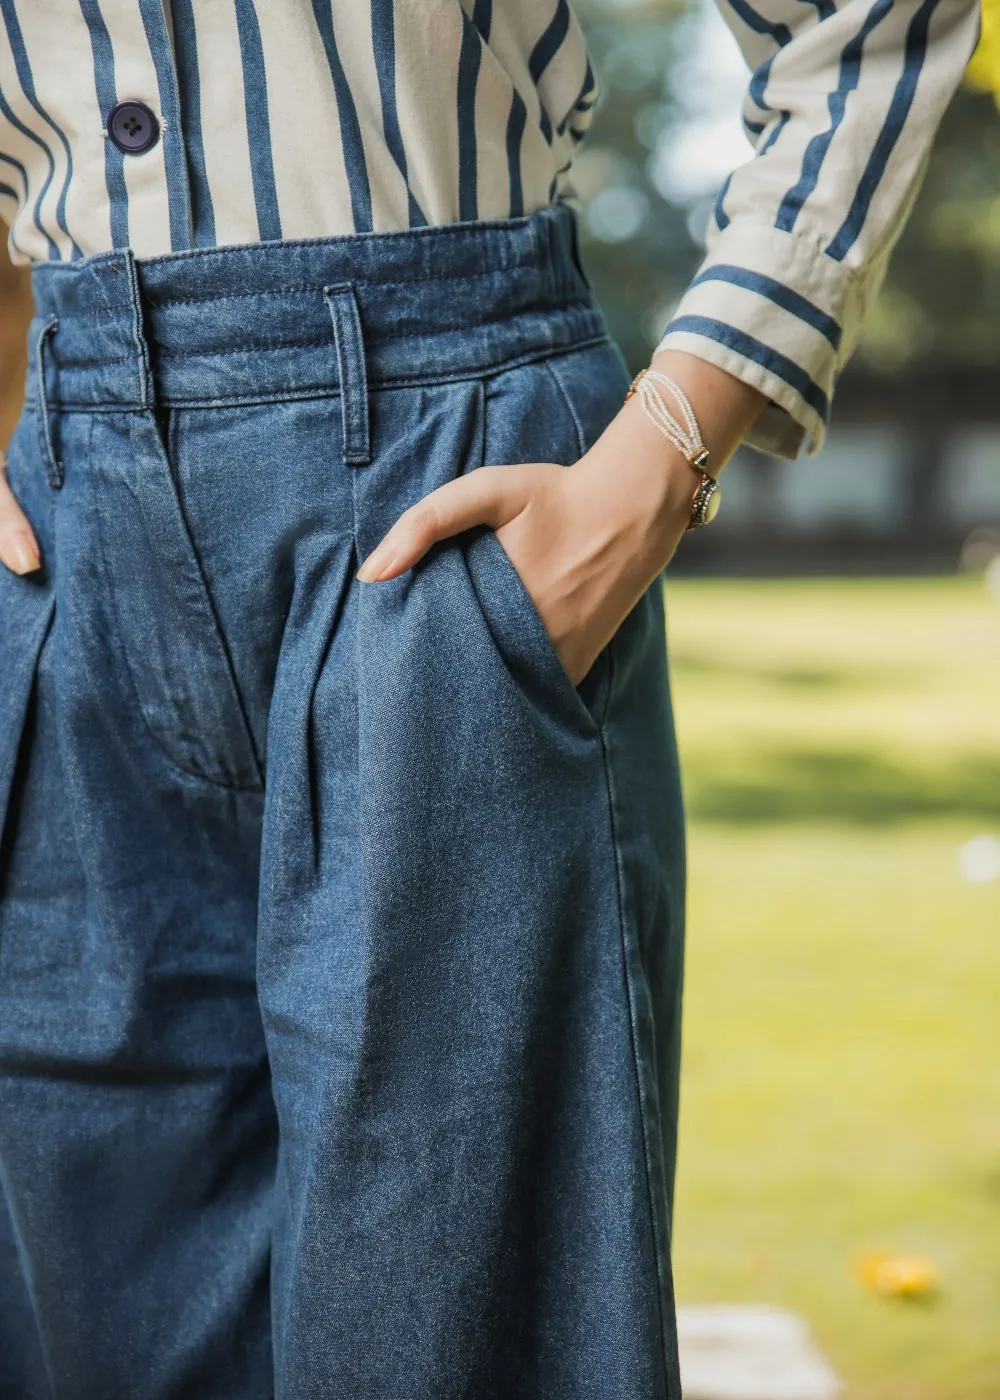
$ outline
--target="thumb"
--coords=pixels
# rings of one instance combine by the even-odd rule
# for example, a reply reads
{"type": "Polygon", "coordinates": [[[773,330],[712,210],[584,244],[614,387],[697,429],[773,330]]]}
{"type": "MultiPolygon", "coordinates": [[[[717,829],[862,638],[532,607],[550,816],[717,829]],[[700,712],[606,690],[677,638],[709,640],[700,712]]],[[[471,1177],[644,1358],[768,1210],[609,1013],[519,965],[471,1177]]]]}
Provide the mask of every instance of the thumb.
{"type": "Polygon", "coordinates": [[[481,466],[434,489],[401,514],[376,548],[367,556],[355,577],[362,582],[382,581],[394,577],[414,565],[434,543],[480,524],[486,524],[496,529],[515,517],[528,502],[530,466],[481,466]]]}
{"type": "Polygon", "coordinates": [[[6,456],[0,451],[0,561],[13,572],[22,575],[35,571],[40,567],[40,552],[34,532],[15,498],[8,481],[6,456]]]}

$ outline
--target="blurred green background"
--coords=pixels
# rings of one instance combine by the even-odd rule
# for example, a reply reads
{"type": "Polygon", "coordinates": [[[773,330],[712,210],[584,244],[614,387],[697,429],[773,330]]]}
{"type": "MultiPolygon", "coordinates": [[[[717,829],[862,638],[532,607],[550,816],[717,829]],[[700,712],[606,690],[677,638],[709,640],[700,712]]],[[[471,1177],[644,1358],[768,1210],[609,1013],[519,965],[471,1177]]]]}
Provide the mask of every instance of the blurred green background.
{"type": "Polygon", "coordinates": [[[667,601],[678,722],[691,824],[689,930],[675,1260],[679,1301],[769,1301],[805,1315],[853,1400],[984,1400],[1000,1395],[1000,955],[1000,749],[996,743],[1000,664],[1000,607],[976,578],[668,580],[667,601]],[[922,1299],[885,1298],[862,1288],[853,1271],[857,1257],[873,1249],[898,1250],[930,1259],[940,1280],[936,1293],[922,1299]]]}
{"type": "MultiPolygon", "coordinates": [[[[779,1302],[805,1316],[853,1400],[989,1400],[1000,1395],[1000,569],[1000,307],[1000,117],[992,94],[964,84],[945,118],[923,188],[857,352],[839,381],[828,445],[818,457],[785,463],[745,450],[726,468],[724,509],[713,528],[685,542],[667,574],[668,635],[690,823],[689,940],[675,1258],[679,1302],[779,1302]],[[858,1258],[881,1248],[930,1261],[938,1286],[920,1298],[883,1297],[858,1279],[858,1258]]],[[[752,154],[738,123],[748,73],[712,3],[578,3],[605,94],[573,175],[587,270],[633,373],[644,365],[702,256],[707,215],[726,172],[752,154]]]]}

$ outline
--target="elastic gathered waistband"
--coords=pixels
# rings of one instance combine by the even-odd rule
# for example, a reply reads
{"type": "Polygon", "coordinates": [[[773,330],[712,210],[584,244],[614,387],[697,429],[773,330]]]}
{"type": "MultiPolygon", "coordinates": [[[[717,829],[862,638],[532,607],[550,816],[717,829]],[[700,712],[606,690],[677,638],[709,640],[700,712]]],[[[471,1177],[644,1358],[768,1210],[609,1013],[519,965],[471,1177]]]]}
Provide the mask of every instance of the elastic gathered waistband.
{"type": "Polygon", "coordinates": [[[37,265],[32,274],[35,312],[30,331],[28,402],[33,402],[41,364],[47,404],[72,410],[254,402],[339,393],[345,369],[345,339],[357,338],[362,348],[369,388],[470,376],[513,362],[546,356],[607,335],[607,326],[580,261],[576,210],[562,201],[524,216],[312,239],[194,250],[143,261],[123,249],[70,263],[37,265]]]}

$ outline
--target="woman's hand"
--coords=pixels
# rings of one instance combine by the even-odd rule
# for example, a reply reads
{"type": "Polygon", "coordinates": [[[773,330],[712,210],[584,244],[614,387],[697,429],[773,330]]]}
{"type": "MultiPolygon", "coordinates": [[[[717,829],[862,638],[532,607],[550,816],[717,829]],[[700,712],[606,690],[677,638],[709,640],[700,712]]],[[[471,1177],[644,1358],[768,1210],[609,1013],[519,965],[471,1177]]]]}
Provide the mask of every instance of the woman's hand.
{"type": "MultiPolygon", "coordinates": [[[[550,463],[481,467],[440,486],[402,513],[358,571],[358,579],[365,583],[391,579],[414,565],[434,543],[483,523],[493,528],[532,599],[567,674],[578,685],[633,606],[672,557],[689,522],[692,498],[701,477],[649,421],[636,394],[626,402],[593,447],[570,468],[550,463]]],[[[677,351],[658,354],[651,363],[674,377],[692,400],[716,474],[767,400],[732,376],[692,356],[677,351]]]]}
{"type": "Polygon", "coordinates": [[[0,452],[0,561],[12,572],[22,575],[32,572],[40,567],[40,553],[36,538],[10,487],[7,477],[6,455],[0,452]]]}
{"type": "Polygon", "coordinates": [[[668,559],[688,522],[690,497],[697,480],[686,463],[681,462],[686,480],[654,510],[628,486],[628,468],[619,459],[614,441],[602,439],[571,468],[545,463],[481,467],[438,488],[404,511],[357,574],[362,582],[390,579],[414,565],[434,543],[482,523],[492,527],[530,595],[571,682],[578,684],[639,597],[668,559]]]}

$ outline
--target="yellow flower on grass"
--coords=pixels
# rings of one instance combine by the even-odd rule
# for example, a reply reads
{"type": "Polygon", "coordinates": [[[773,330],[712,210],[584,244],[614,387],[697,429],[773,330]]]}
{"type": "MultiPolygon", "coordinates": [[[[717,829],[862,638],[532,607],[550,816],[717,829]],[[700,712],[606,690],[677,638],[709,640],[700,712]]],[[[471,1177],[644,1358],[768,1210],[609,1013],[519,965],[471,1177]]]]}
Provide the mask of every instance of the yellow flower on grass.
{"type": "Polygon", "coordinates": [[[938,1281],[937,1272],[930,1260],[920,1256],[878,1250],[865,1253],[855,1261],[855,1272],[860,1282],[866,1287],[884,1296],[904,1298],[924,1297],[936,1289],[938,1281]]]}
{"type": "Polygon", "coordinates": [[[993,93],[996,104],[1000,109],[1000,0],[982,0],[982,31],[980,41],[971,59],[966,76],[970,85],[993,93]]]}

